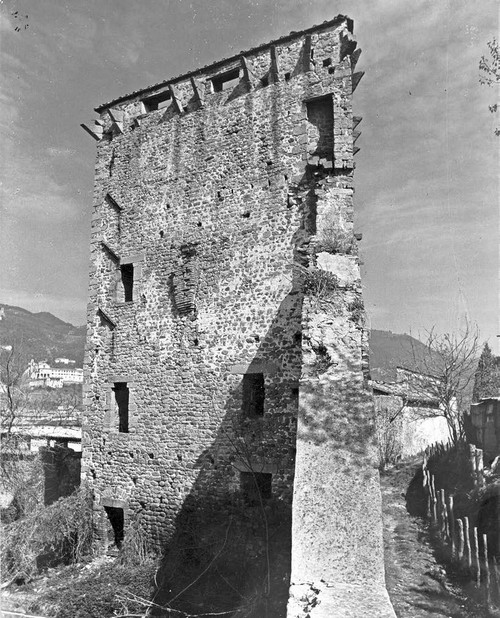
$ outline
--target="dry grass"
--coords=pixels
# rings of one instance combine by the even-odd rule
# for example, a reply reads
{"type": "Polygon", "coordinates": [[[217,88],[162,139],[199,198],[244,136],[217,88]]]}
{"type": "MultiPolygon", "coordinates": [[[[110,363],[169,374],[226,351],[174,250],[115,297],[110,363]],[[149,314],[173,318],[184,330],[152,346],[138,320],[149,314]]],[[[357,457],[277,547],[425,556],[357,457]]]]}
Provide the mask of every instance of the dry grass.
{"type": "Polygon", "coordinates": [[[50,506],[39,506],[23,518],[3,526],[0,542],[0,547],[3,560],[2,579],[7,580],[29,581],[44,567],[62,563],[75,563],[91,552],[92,540],[92,510],[89,491],[83,486],[67,498],[62,498],[50,506]]]}

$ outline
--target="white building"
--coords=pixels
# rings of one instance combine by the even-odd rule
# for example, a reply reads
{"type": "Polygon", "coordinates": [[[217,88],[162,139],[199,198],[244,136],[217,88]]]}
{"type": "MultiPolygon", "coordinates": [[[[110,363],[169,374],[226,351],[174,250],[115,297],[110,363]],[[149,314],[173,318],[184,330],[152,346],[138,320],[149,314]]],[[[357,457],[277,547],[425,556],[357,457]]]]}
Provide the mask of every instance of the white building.
{"type": "Polygon", "coordinates": [[[52,367],[46,362],[36,362],[32,359],[29,364],[28,370],[29,382],[30,387],[45,386],[51,388],[61,388],[67,384],[79,384],[83,383],[83,369],[74,367],[52,367]]]}
{"type": "Polygon", "coordinates": [[[75,365],[76,363],[76,361],[63,357],[57,357],[54,362],[57,364],[70,365],[75,365]]]}

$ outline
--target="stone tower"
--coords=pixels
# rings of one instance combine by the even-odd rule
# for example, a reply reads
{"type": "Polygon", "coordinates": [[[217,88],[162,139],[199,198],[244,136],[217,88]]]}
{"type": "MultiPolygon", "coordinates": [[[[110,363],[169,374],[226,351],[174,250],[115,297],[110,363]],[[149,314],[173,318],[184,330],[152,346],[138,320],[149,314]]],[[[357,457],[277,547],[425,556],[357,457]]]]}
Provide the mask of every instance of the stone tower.
{"type": "Polygon", "coordinates": [[[359,55],[348,17],[340,17],[99,106],[94,128],[83,127],[98,141],[93,211],[85,379],[86,407],[83,446],[83,474],[94,490],[96,524],[104,541],[108,529],[119,544],[127,521],[139,513],[147,535],[160,546],[171,538],[183,509],[208,502],[249,505],[275,501],[293,510],[289,616],[393,616],[384,588],[379,485],[372,454],[372,403],[366,389],[363,368],[364,336],[360,276],[353,227],[353,159],[359,119],[352,115],[351,98],[362,74],[353,72],[359,55]]]}

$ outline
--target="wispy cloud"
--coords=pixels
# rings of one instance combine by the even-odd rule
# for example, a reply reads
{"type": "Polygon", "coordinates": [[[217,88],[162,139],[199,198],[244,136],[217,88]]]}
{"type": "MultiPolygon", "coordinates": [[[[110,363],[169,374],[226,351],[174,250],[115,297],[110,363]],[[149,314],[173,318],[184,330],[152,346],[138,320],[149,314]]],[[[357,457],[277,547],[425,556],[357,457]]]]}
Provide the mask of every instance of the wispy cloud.
{"type": "Polygon", "coordinates": [[[478,62],[487,42],[498,30],[496,0],[484,0],[479,9],[468,0],[414,0],[348,0],[304,2],[297,0],[190,1],[76,0],[38,2],[29,0],[30,28],[24,33],[15,33],[0,4],[0,30],[2,34],[2,80],[0,94],[0,138],[4,165],[2,228],[8,232],[8,243],[2,243],[1,263],[15,262],[4,270],[8,289],[32,286],[38,302],[57,297],[57,286],[85,306],[88,212],[92,182],[94,146],[77,127],[90,116],[94,105],[217,59],[343,13],[355,19],[355,33],[363,51],[358,68],[367,72],[354,96],[355,113],[364,116],[355,180],[356,225],[365,234],[361,247],[365,262],[366,303],[373,311],[373,322],[395,329],[416,320],[433,324],[460,310],[463,295],[488,332],[496,331],[496,242],[498,226],[498,139],[492,135],[492,116],[488,111],[493,91],[478,85],[478,62]]]}

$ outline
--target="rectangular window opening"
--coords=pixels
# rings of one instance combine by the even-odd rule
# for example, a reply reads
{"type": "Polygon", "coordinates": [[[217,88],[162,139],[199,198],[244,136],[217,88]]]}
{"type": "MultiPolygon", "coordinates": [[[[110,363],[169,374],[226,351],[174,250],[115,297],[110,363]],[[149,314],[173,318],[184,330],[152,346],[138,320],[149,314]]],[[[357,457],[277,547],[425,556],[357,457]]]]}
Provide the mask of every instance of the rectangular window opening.
{"type": "Polygon", "coordinates": [[[245,503],[250,506],[257,506],[272,497],[272,473],[259,473],[251,471],[253,472],[241,472],[241,489],[245,503]]]}
{"type": "Polygon", "coordinates": [[[133,302],[133,288],[134,272],[134,268],[133,264],[125,264],[120,266],[121,274],[121,279],[123,287],[124,295],[124,302],[133,302]]]}
{"type": "Polygon", "coordinates": [[[118,382],[114,384],[113,391],[114,391],[116,407],[118,412],[118,425],[119,423],[118,431],[124,433],[129,433],[129,389],[126,382],[118,382]]]}
{"type": "Polygon", "coordinates": [[[264,382],[264,375],[261,373],[256,373],[254,374],[245,374],[243,377],[243,391],[242,408],[244,413],[248,416],[263,416],[264,412],[265,389],[264,382]]]}
{"type": "Polygon", "coordinates": [[[211,79],[213,87],[214,92],[219,92],[228,90],[234,88],[237,84],[240,78],[240,72],[239,68],[237,68],[222,74],[216,76],[211,79]]]}
{"type": "MultiPolygon", "coordinates": [[[[115,507],[108,507],[104,507],[109,523],[111,526],[114,543],[118,549],[121,547],[124,537],[124,509],[115,507]]],[[[109,532],[108,537],[109,539],[109,532]]]]}
{"type": "Polygon", "coordinates": [[[142,100],[146,112],[148,112],[163,109],[168,106],[170,101],[171,97],[170,91],[165,91],[142,100]]]}

